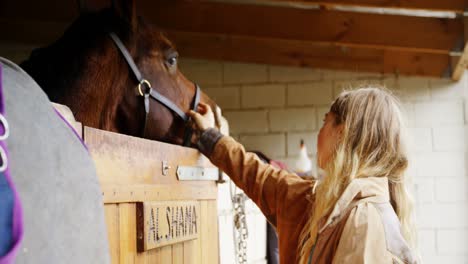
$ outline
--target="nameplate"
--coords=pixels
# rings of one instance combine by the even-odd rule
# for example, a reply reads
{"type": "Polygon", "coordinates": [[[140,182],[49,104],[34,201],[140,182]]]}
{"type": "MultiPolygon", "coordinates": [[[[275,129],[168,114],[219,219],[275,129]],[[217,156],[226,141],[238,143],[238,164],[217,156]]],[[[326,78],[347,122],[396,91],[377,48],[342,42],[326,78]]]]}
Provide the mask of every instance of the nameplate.
{"type": "Polygon", "coordinates": [[[139,252],[199,238],[200,207],[198,201],[168,201],[166,202],[141,202],[137,203],[137,248],[139,252]]]}

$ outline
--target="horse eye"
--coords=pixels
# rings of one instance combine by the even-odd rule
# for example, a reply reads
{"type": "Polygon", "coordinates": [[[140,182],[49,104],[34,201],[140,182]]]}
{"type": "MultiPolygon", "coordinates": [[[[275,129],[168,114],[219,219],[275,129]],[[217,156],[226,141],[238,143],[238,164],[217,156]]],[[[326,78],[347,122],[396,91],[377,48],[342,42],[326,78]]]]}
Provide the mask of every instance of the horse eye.
{"type": "Polygon", "coordinates": [[[167,61],[170,66],[175,66],[177,63],[177,57],[172,57],[167,60],[167,61]]]}

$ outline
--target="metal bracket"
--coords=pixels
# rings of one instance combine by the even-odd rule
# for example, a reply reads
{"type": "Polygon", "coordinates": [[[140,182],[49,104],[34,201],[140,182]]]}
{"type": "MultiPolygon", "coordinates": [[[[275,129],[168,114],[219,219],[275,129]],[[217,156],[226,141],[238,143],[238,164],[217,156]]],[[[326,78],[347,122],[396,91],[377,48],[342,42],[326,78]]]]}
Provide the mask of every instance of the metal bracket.
{"type": "Polygon", "coordinates": [[[209,168],[190,166],[178,166],[177,170],[177,174],[178,180],[182,181],[185,180],[211,180],[216,181],[219,177],[218,172],[218,168],[212,168],[214,167],[209,168]]]}

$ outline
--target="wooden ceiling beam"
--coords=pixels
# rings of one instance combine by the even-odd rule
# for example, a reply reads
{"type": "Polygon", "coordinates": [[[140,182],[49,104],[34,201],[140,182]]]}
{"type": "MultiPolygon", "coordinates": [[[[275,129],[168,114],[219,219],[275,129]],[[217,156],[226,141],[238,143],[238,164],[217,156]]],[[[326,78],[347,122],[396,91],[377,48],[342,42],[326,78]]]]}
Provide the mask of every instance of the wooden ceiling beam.
{"type": "Polygon", "coordinates": [[[455,65],[453,69],[452,75],[452,79],[456,81],[460,80],[463,75],[463,74],[468,67],[468,17],[464,17],[463,19],[464,23],[464,48],[459,59],[455,59],[451,60],[455,63],[452,64],[455,65]]]}
{"type": "Polygon", "coordinates": [[[188,32],[170,31],[165,33],[174,42],[182,57],[190,57],[206,59],[221,60],[293,66],[342,70],[387,73],[393,73],[423,76],[442,77],[447,74],[450,64],[450,59],[449,55],[409,51],[402,51],[347,47],[292,40],[270,39],[241,36],[232,36],[216,34],[208,34],[188,32]]]}
{"type": "Polygon", "coordinates": [[[439,11],[456,13],[461,14],[467,10],[468,6],[468,2],[465,0],[260,0],[260,2],[266,2],[286,4],[318,5],[327,7],[342,6],[357,6],[362,7],[385,8],[407,9],[416,10],[439,11]]]}
{"type": "MultiPolygon", "coordinates": [[[[411,75],[441,77],[446,75],[451,66],[451,59],[459,61],[455,57],[451,57],[447,54],[438,54],[413,51],[391,50],[327,44],[309,41],[289,40],[269,38],[259,38],[247,36],[231,36],[223,34],[213,34],[192,32],[166,31],[166,35],[174,42],[182,57],[190,57],[217,60],[222,60],[292,66],[329,69],[386,73],[395,73],[411,75]]],[[[0,37],[1,42],[11,42],[38,45],[45,45],[51,43],[61,35],[67,27],[66,23],[57,22],[25,21],[4,20],[0,19],[0,25],[4,29],[0,37]]]]}
{"type": "Polygon", "coordinates": [[[440,53],[447,54],[453,49],[463,36],[463,23],[461,19],[414,17],[395,15],[385,15],[323,10],[314,10],[269,6],[230,4],[209,2],[165,1],[141,1],[139,9],[148,20],[165,29],[172,30],[213,34],[223,34],[254,37],[259,38],[273,38],[289,40],[311,41],[313,42],[362,47],[440,53]]]}

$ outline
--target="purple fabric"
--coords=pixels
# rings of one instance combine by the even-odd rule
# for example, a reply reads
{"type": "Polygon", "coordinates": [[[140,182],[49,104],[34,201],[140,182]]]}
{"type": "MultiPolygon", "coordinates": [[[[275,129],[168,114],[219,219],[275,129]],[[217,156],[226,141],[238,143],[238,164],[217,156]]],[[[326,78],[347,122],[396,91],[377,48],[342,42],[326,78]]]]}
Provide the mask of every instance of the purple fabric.
{"type": "MultiPolygon", "coordinates": [[[[17,192],[11,179],[9,167],[6,168],[5,175],[6,179],[12,190],[14,194],[13,220],[12,233],[13,239],[13,243],[12,247],[9,252],[5,255],[0,257],[0,264],[9,264],[13,263],[21,241],[23,236],[23,219],[22,210],[18,193],[17,192]]],[[[3,81],[2,76],[2,64],[0,64],[0,112],[5,116],[3,89],[2,85],[3,81]]],[[[5,141],[0,141],[0,145],[5,151],[7,157],[9,157],[7,147],[5,141]]],[[[4,130],[3,126],[0,126],[2,131],[4,130]]]]}

